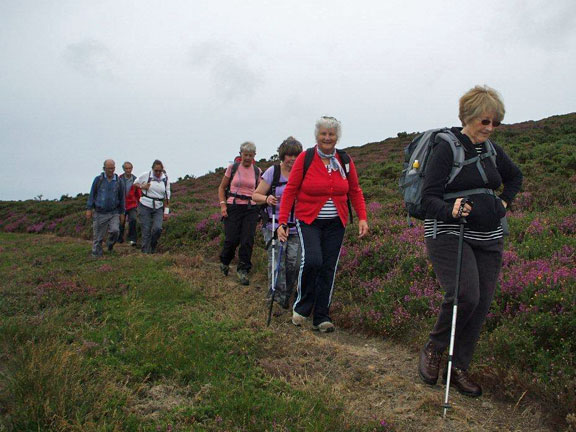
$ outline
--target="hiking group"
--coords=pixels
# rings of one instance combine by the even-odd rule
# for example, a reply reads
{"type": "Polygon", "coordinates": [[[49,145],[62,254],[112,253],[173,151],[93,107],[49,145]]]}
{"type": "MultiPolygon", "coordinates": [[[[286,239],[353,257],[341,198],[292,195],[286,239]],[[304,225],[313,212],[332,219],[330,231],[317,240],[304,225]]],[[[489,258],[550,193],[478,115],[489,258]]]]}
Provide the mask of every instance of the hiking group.
{"type": "MultiPolygon", "coordinates": [[[[406,149],[405,169],[401,176],[400,185],[409,214],[424,221],[426,251],[440,285],[445,293],[436,322],[419,356],[417,370],[422,381],[433,386],[438,381],[443,354],[448,349],[448,363],[443,375],[447,384],[445,408],[450,385],[466,396],[476,397],[482,394],[482,388],[468,373],[476,345],[493,297],[502,263],[504,239],[507,229],[506,210],[522,186],[522,173],[500,146],[488,139],[504,118],[505,111],[501,96],[489,86],[475,86],[459,99],[459,117],[462,126],[428,131],[416,137],[406,149]]],[[[324,116],[317,120],[314,131],[315,146],[304,151],[301,143],[292,136],[284,140],[278,148],[280,164],[271,166],[263,173],[255,164],[256,146],[251,142],[242,143],[235,161],[227,167],[218,189],[218,197],[224,228],[224,242],[220,255],[220,271],[227,277],[238,248],[236,275],[240,284],[249,286],[256,229],[260,219],[267,250],[269,287],[266,298],[277,317],[291,310],[291,322],[300,328],[311,320],[311,328],[326,334],[335,330],[330,311],[335,286],[334,282],[346,226],[352,219],[351,207],[356,211],[359,238],[366,236],[369,230],[365,202],[353,159],[345,152],[336,148],[342,133],[341,123],[333,117],[324,116]]],[[[93,222],[94,233],[93,256],[102,255],[102,241],[109,226],[108,250],[112,249],[127,214],[129,221],[128,240],[135,245],[135,213],[127,208],[136,202],[143,234],[142,252],[154,253],[162,228],[162,220],[168,216],[170,189],[161,161],[155,161],[150,172],[128,181],[132,169],[119,178],[114,175],[114,161],[106,160],[102,174],[94,179],[88,203],[89,213],[94,209],[93,222]]]]}
{"type": "Polygon", "coordinates": [[[133,247],[137,247],[137,221],[139,219],[142,237],[141,252],[150,254],[156,251],[157,244],[162,232],[162,222],[167,219],[169,214],[170,184],[161,160],[155,160],[150,171],[144,173],[137,177],[132,174],[133,166],[129,161],[123,164],[124,173],[119,176],[115,173],[115,162],[111,159],[107,159],[104,163],[102,173],[94,178],[87,203],[86,219],[92,219],[93,235],[92,256],[96,258],[103,256],[102,244],[107,233],[108,237],[106,242],[108,252],[112,252],[115,244],[124,242],[124,229],[126,218],[128,219],[128,240],[133,247]]]}

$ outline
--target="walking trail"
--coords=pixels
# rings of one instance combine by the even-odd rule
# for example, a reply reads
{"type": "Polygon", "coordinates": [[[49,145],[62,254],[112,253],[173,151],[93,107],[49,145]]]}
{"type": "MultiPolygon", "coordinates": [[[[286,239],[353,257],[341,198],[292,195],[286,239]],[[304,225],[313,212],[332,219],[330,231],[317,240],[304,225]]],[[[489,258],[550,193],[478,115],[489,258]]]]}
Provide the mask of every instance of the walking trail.
{"type": "MultiPolygon", "coordinates": [[[[396,343],[379,338],[353,334],[337,328],[333,334],[321,334],[311,330],[311,324],[300,328],[291,325],[289,314],[274,317],[269,328],[274,334],[269,340],[264,356],[259,359],[259,365],[270,375],[287,382],[293,387],[305,391],[324,387],[337,399],[342,400],[347,417],[360,424],[386,421],[396,431],[554,431],[559,429],[544,422],[544,414],[539,407],[522,400],[515,403],[498,401],[488,390],[481,398],[464,397],[452,389],[450,393],[451,408],[445,420],[442,416],[444,385],[429,386],[422,383],[417,374],[418,353],[396,343]]],[[[214,307],[217,317],[239,320],[255,332],[266,329],[267,306],[263,299],[267,283],[263,275],[253,274],[250,286],[242,286],[237,283],[233,267],[228,278],[220,274],[217,264],[201,262],[200,258],[193,258],[176,255],[174,271],[186,281],[201,288],[214,307]]]]}

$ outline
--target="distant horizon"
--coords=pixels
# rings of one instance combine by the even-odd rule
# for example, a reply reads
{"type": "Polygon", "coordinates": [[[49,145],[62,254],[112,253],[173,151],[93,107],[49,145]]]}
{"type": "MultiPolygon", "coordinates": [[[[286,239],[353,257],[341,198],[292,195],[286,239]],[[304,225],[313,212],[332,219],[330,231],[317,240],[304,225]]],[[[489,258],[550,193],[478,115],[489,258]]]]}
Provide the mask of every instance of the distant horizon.
{"type": "Polygon", "coordinates": [[[378,1],[311,0],[304,2],[177,0],[162,3],[155,0],[67,0],[40,2],[0,0],[0,144],[6,181],[0,183],[0,200],[32,199],[40,195],[53,200],[87,191],[105,159],[114,158],[118,167],[127,160],[133,163],[135,175],[145,172],[156,158],[162,161],[171,178],[203,175],[212,167],[224,166],[236,155],[241,142],[254,141],[258,159],[269,159],[283,140],[294,135],[306,148],[314,144],[314,123],[323,114],[342,120],[341,148],[356,147],[412,130],[425,130],[444,125],[458,125],[458,98],[475,85],[488,85],[500,93],[505,105],[507,122],[534,121],[576,109],[576,1],[514,0],[486,0],[481,4],[448,0],[378,1]]]}
{"type": "MultiPolygon", "coordinates": [[[[41,200],[37,198],[41,195],[39,194],[31,198],[19,199],[9,199],[11,200],[0,199],[0,202],[8,202],[12,201],[16,202],[33,200],[36,201],[60,201],[63,196],[68,196],[68,198],[73,199],[81,195],[85,195],[89,194],[90,185],[95,177],[104,171],[100,170],[93,175],[86,189],[86,191],[73,194],[67,193],[63,193],[58,197],[50,198],[42,196],[41,200]]],[[[219,169],[226,169],[229,164],[233,163],[233,158],[224,166],[214,167],[201,174],[194,174],[186,173],[175,177],[170,174],[170,172],[167,172],[171,184],[174,184],[187,176],[195,178],[199,178],[219,169]]],[[[563,114],[556,114],[536,120],[525,120],[513,123],[502,122],[502,126],[513,126],[525,123],[543,121],[555,117],[561,117],[576,114],[576,111],[563,114]]],[[[416,134],[424,131],[399,131],[396,136],[391,136],[380,140],[368,142],[360,145],[356,145],[341,147],[339,148],[360,148],[366,145],[383,142],[389,139],[397,138],[399,133],[416,134]]],[[[115,160],[117,170],[114,172],[119,175],[123,173],[122,167],[121,166],[124,161],[120,162],[115,160]]],[[[271,156],[264,158],[257,158],[256,163],[259,163],[263,159],[268,163],[274,155],[271,156]]],[[[140,172],[133,172],[136,176],[140,172]]]]}

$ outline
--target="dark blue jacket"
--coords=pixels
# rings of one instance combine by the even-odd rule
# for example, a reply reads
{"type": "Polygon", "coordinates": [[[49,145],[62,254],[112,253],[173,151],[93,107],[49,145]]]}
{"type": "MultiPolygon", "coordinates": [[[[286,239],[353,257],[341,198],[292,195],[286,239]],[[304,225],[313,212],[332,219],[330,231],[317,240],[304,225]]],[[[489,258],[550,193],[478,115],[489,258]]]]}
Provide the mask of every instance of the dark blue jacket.
{"type": "Polygon", "coordinates": [[[113,213],[124,214],[125,209],[124,182],[115,173],[112,180],[108,181],[104,172],[94,179],[91,188],[87,204],[87,209],[90,210],[94,209],[99,213],[113,213]]]}

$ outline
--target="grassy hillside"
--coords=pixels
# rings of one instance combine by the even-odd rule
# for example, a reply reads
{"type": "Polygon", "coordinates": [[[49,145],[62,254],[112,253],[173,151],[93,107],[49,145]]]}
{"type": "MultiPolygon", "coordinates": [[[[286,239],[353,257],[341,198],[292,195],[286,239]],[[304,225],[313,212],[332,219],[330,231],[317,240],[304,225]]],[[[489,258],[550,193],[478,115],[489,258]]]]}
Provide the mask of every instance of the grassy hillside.
{"type": "Polygon", "coordinates": [[[0,278],[0,415],[0,431],[135,431],[340,432],[371,432],[455,430],[465,432],[508,431],[552,432],[562,427],[542,407],[524,400],[517,404],[499,402],[488,392],[480,402],[453,392],[447,419],[441,417],[443,387],[425,385],[414,377],[414,353],[404,346],[381,338],[371,338],[342,331],[325,335],[292,325],[287,314],[275,316],[270,327],[265,326],[265,275],[255,273],[250,287],[238,286],[234,277],[213,277],[219,266],[196,255],[172,253],[146,257],[127,245],[119,245],[116,255],[86,262],[86,240],[41,235],[0,233],[0,278]]]}
{"type": "MultiPolygon", "coordinates": [[[[493,137],[520,166],[525,176],[525,184],[509,214],[512,233],[507,242],[500,285],[474,363],[474,371],[505,396],[518,399],[522,395],[540,399],[563,415],[575,410],[576,364],[576,243],[576,113],[536,121],[501,126],[493,137]]],[[[422,225],[408,227],[397,190],[397,180],[401,167],[403,148],[415,134],[399,133],[397,137],[347,149],[356,162],[368,206],[371,236],[359,242],[355,234],[355,227],[349,227],[341,259],[333,308],[335,321],[341,326],[398,340],[415,349],[423,342],[438,310],[441,293],[425,256],[422,225]]],[[[223,241],[216,190],[223,173],[223,167],[201,177],[184,179],[173,184],[172,216],[161,242],[162,250],[199,253],[214,260],[223,241]]],[[[60,201],[0,202],[0,230],[7,232],[52,233],[89,239],[92,232],[83,215],[86,196],[60,201]]],[[[258,249],[255,254],[256,271],[264,271],[265,261],[263,250],[258,249]]],[[[271,162],[264,162],[259,165],[264,168],[271,162]]]]}
{"type": "Polygon", "coordinates": [[[256,362],[268,344],[275,343],[272,332],[248,328],[237,318],[219,315],[206,296],[208,289],[203,281],[212,280],[201,267],[204,261],[200,257],[168,256],[145,257],[131,250],[121,256],[85,262],[85,243],[0,233],[2,259],[0,269],[2,280],[0,311],[0,431],[162,431],[183,430],[213,431],[228,430],[259,431],[267,430],[286,431],[294,425],[302,425],[298,430],[319,431],[371,430],[376,421],[358,425],[343,415],[340,400],[325,395],[326,387],[302,391],[277,378],[266,376],[256,362]],[[178,267],[194,271],[194,278],[185,278],[177,272],[178,267]]]}

